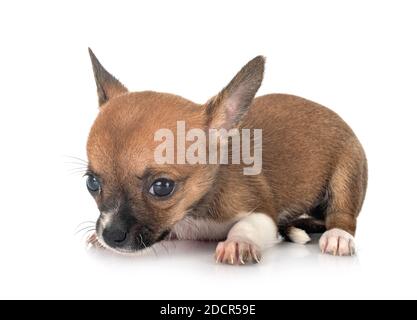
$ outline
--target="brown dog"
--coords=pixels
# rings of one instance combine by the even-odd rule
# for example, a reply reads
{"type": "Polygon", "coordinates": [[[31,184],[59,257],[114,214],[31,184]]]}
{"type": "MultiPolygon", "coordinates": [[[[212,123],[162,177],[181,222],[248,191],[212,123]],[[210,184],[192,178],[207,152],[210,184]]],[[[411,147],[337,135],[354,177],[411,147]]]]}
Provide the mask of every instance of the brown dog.
{"type": "MultiPolygon", "coordinates": [[[[365,155],[360,143],[348,125],[334,112],[313,102],[292,95],[272,94],[253,99],[261,84],[264,71],[264,58],[259,56],[250,61],[219,94],[202,106],[175,95],[148,91],[131,93],[115,78],[105,70],[90,50],[99,100],[100,110],[89,136],[87,148],[89,164],[87,186],[98,205],[100,216],[96,224],[96,238],[102,246],[121,252],[136,252],[166,238],[213,240],[220,241],[216,250],[216,260],[223,263],[240,264],[259,261],[262,251],[278,241],[279,233],[294,242],[305,243],[309,241],[308,232],[324,232],[319,244],[323,252],[347,256],[354,252],[353,236],[356,229],[356,221],[364,199],[367,182],[367,164],[365,155]],[[239,135],[245,129],[262,129],[262,170],[254,174],[243,174],[245,163],[178,163],[184,153],[179,145],[168,146],[164,152],[173,151],[177,156],[177,163],[160,163],[155,156],[155,150],[159,148],[162,141],[154,138],[161,127],[177,135],[181,120],[187,129],[196,128],[208,133],[211,129],[236,129],[239,135]]],[[[220,142],[220,149],[232,145],[229,138],[225,144],[224,136],[216,136],[220,142]]],[[[192,140],[187,139],[182,147],[190,147],[192,140]]],[[[204,142],[203,150],[208,151],[208,145],[204,142]]],[[[243,149],[237,154],[243,156],[243,149]]]]}

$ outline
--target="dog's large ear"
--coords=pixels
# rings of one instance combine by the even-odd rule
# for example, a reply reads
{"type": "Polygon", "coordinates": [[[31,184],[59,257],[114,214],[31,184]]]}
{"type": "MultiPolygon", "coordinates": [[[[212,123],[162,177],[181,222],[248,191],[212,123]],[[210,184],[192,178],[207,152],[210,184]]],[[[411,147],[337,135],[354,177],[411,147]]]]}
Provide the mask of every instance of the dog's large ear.
{"type": "Polygon", "coordinates": [[[124,93],[128,92],[127,88],[104,68],[90,48],[88,48],[93,68],[94,76],[97,88],[98,99],[99,101],[99,106],[101,106],[109,100],[114,97],[124,93]]]}
{"type": "Polygon", "coordinates": [[[259,88],[262,82],[264,70],[265,60],[264,56],[257,56],[246,64],[223,90],[206,104],[207,123],[209,128],[214,128],[218,129],[223,128],[228,130],[232,128],[237,127],[249,108],[255,95],[259,88]]]}

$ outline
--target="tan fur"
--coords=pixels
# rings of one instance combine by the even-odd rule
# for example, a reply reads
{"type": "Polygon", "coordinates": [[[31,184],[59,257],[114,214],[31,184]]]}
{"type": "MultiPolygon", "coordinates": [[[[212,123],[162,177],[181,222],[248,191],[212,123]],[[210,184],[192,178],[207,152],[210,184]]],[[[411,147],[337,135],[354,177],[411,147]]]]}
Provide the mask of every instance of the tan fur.
{"type": "Polygon", "coordinates": [[[169,230],[186,215],[199,219],[211,219],[218,222],[228,221],[242,212],[263,212],[279,223],[281,212],[291,212],[291,218],[307,213],[321,201],[324,193],[328,194],[327,208],[324,216],[326,228],[339,228],[354,235],[356,227],[356,222],[365,194],[367,178],[366,158],[360,143],[348,125],[334,112],[311,101],[291,95],[272,94],[252,99],[262,80],[264,60],[258,57],[248,64],[242,70],[222,92],[202,106],[175,95],[148,91],[127,93],[121,83],[111,80],[106,93],[106,78],[97,79],[105,84],[97,84],[104,92],[100,98],[100,111],[89,135],[87,151],[91,171],[101,177],[103,185],[102,192],[96,198],[100,211],[128,199],[138,223],[147,224],[153,229],[155,240],[164,230],[169,230]],[[229,128],[237,125],[241,128],[255,128],[263,130],[263,169],[261,175],[247,176],[242,174],[243,165],[157,165],[154,161],[154,150],[158,143],[154,141],[154,133],[161,128],[167,128],[176,133],[176,123],[184,119],[188,128],[229,128]],[[146,191],[151,180],[160,176],[169,177],[178,182],[177,190],[168,200],[160,201],[150,198],[146,191]]]}

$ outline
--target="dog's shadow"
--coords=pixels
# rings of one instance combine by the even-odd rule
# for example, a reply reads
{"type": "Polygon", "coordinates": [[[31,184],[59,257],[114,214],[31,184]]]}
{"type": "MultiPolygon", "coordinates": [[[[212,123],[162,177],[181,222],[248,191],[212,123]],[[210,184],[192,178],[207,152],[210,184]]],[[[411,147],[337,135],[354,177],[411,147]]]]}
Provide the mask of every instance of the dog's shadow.
{"type": "MultiPolygon", "coordinates": [[[[120,254],[106,249],[93,247],[89,249],[89,256],[99,260],[103,260],[107,263],[128,263],[137,262],[143,265],[149,264],[154,265],[162,262],[171,265],[189,264],[193,261],[199,261],[199,263],[216,266],[216,268],[227,268],[233,266],[215,264],[214,253],[217,242],[203,241],[173,240],[171,241],[163,241],[147,249],[134,254],[120,254]]],[[[357,255],[350,257],[342,257],[329,255],[321,253],[318,245],[319,235],[311,235],[312,240],[307,244],[303,245],[287,242],[280,243],[265,251],[263,259],[260,264],[262,267],[266,266],[270,266],[274,268],[290,268],[308,266],[314,265],[318,267],[353,267],[359,265],[359,259],[357,255]]],[[[244,268],[251,267],[257,265],[248,265],[244,268]]]]}

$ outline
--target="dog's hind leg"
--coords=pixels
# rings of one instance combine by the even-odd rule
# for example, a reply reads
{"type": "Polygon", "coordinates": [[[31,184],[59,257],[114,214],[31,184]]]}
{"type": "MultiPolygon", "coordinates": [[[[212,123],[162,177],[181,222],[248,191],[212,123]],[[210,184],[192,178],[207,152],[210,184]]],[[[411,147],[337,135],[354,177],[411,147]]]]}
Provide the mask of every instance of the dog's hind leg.
{"type": "Polygon", "coordinates": [[[325,214],[325,225],[327,230],[321,237],[319,243],[322,252],[337,255],[352,255],[355,251],[354,237],[356,230],[356,221],[363,203],[366,190],[367,180],[367,168],[366,159],[362,149],[358,142],[353,141],[349,148],[347,148],[340,158],[332,176],[329,182],[329,194],[328,205],[325,214]]]}

